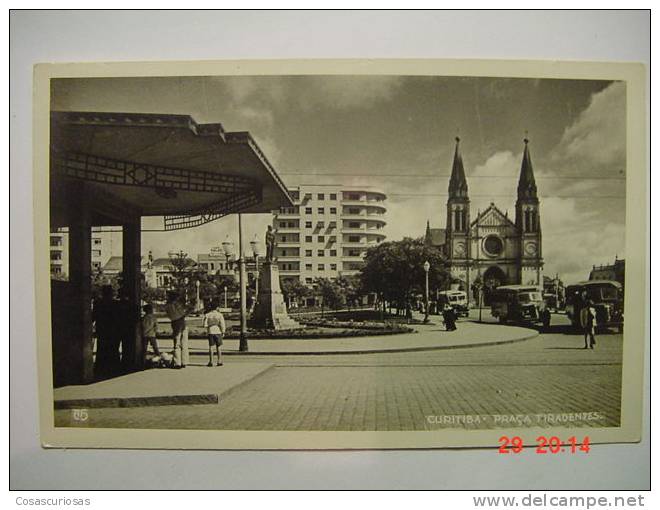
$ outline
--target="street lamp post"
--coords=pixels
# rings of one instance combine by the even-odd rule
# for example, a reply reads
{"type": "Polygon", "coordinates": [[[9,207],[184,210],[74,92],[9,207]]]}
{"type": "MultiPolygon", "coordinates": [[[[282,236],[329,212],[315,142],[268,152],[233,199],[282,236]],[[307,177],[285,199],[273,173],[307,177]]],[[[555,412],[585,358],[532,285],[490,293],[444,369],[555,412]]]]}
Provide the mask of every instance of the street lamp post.
{"type": "Polygon", "coordinates": [[[244,352],[248,352],[248,345],[246,333],[247,328],[246,309],[247,303],[246,284],[245,257],[243,245],[242,224],[242,216],[239,212],[238,217],[239,249],[239,273],[240,295],[240,326],[239,351],[244,352]]]}
{"type": "MultiPolygon", "coordinates": [[[[245,257],[243,251],[242,222],[242,215],[238,213],[238,230],[239,234],[238,253],[239,275],[240,297],[240,327],[239,350],[243,352],[247,351],[248,347],[246,333],[247,326],[246,322],[246,286],[245,263],[245,257]]],[[[234,247],[233,243],[228,236],[222,244],[228,263],[230,258],[234,253],[234,247]]],[[[225,285],[225,308],[227,305],[227,289],[225,285]]]]}
{"type": "Polygon", "coordinates": [[[425,272],[425,312],[424,323],[428,323],[429,319],[429,276],[430,264],[428,260],[423,263],[423,268],[425,272]]]}
{"type": "MultiPolygon", "coordinates": [[[[228,235],[225,240],[222,244],[223,250],[225,254],[227,261],[227,265],[225,269],[227,270],[229,266],[229,261],[230,257],[234,255],[234,245],[228,235]]],[[[224,289],[224,306],[226,310],[228,306],[227,299],[227,287],[225,284],[224,289]]]]}
{"type": "Polygon", "coordinates": [[[255,303],[257,302],[259,290],[259,276],[260,278],[259,258],[261,255],[261,248],[259,240],[256,234],[254,238],[250,243],[254,257],[255,261],[255,303]]]}
{"type": "Polygon", "coordinates": [[[197,279],[195,283],[196,289],[196,311],[199,311],[200,309],[200,281],[198,280],[197,279]]]}

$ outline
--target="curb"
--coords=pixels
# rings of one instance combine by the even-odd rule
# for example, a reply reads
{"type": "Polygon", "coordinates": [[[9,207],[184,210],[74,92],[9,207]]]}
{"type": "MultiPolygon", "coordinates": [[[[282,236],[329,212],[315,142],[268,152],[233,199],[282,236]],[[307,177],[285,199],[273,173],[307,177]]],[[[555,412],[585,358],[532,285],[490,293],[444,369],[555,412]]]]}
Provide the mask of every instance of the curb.
{"type": "Polygon", "coordinates": [[[223,350],[223,355],[232,356],[272,356],[295,355],[309,355],[313,356],[322,355],[339,355],[362,354],[403,353],[401,352],[417,352],[454,349],[463,349],[477,347],[501,345],[515,343],[529,340],[537,337],[540,333],[535,330],[528,335],[517,338],[490,342],[473,343],[464,345],[431,346],[399,348],[364,350],[366,349],[331,351],[261,351],[253,352],[227,351],[223,350]]]}
{"type": "Polygon", "coordinates": [[[235,390],[254,380],[264,374],[275,368],[275,365],[271,365],[263,370],[227,389],[217,393],[164,396],[134,397],[114,397],[59,400],[54,400],[54,410],[90,408],[120,408],[177,405],[196,405],[219,404],[220,398],[226,396],[235,390]]]}

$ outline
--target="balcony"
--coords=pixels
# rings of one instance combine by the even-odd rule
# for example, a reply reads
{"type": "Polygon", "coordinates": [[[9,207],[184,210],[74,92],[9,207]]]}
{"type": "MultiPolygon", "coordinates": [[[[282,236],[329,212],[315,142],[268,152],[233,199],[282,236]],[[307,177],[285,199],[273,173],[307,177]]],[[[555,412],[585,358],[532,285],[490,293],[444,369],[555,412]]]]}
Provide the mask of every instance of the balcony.
{"type": "Polygon", "coordinates": [[[279,269],[279,273],[282,275],[299,275],[301,271],[300,272],[300,268],[296,268],[298,269],[279,269]]]}
{"type": "Polygon", "coordinates": [[[297,227],[277,227],[276,229],[278,233],[298,233],[300,230],[300,226],[295,226],[297,227]]]}

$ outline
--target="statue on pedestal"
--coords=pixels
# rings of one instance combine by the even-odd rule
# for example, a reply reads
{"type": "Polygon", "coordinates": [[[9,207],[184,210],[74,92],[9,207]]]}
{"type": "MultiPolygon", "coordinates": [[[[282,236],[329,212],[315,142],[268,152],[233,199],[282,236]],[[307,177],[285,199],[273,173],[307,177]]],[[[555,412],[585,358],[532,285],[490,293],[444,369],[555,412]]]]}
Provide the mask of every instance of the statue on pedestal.
{"type": "Polygon", "coordinates": [[[281,330],[297,329],[302,327],[299,323],[289,317],[287,311],[280,286],[279,269],[275,259],[276,236],[272,226],[268,226],[265,239],[266,251],[265,261],[260,271],[258,298],[250,322],[251,327],[258,329],[281,330]]]}
{"type": "Polygon", "coordinates": [[[268,225],[267,230],[265,235],[266,255],[266,262],[274,262],[274,252],[276,245],[276,238],[275,233],[271,225],[268,225]]]}

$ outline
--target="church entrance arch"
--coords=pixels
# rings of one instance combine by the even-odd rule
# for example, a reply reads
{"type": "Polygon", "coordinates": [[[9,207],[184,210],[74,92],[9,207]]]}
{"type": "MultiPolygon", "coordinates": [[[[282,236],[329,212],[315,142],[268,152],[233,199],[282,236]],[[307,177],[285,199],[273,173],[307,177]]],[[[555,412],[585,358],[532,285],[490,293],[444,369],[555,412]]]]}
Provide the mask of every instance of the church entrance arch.
{"type": "Polygon", "coordinates": [[[483,279],[484,305],[490,305],[490,299],[492,291],[496,288],[506,283],[507,280],[506,275],[502,269],[498,266],[490,266],[483,274],[483,279]]]}

